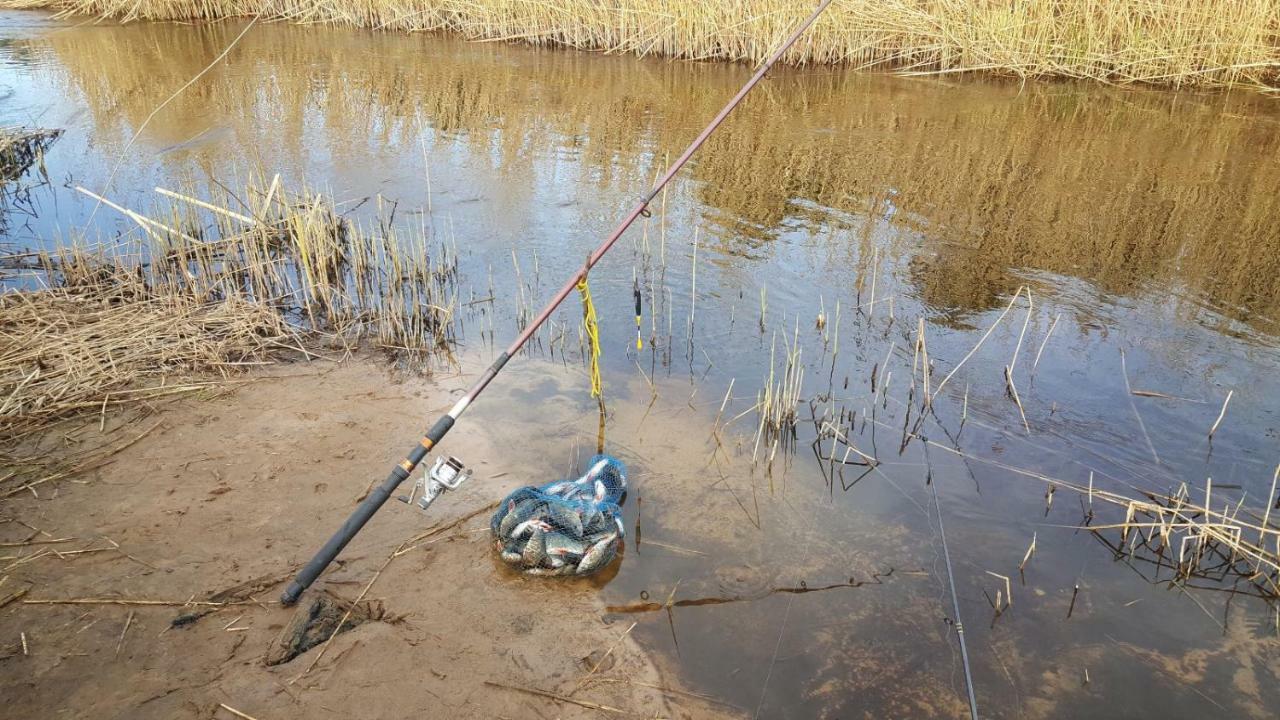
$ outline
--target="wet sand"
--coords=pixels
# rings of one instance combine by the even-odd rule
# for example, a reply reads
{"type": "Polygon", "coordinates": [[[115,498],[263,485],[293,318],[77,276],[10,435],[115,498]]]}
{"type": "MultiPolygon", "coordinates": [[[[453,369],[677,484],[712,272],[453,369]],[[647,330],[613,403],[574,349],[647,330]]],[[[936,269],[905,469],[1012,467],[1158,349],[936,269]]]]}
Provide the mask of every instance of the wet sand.
{"type": "MultiPolygon", "coordinates": [[[[291,364],[259,374],[226,398],[170,404],[138,427],[159,427],[101,469],[36,498],[14,498],[4,507],[0,541],[44,540],[74,538],[63,543],[4,548],[8,556],[32,557],[43,549],[64,552],[119,544],[119,550],[7,562],[0,596],[25,587],[28,593],[0,613],[0,682],[9,717],[231,717],[220,703],[255,717],[599,717],[599,711],[489,686],[486,681],[568,695],[611,648],[610,657],[574,697],[641,717],[729,717],[733,709],[683,694],[626,632],[629,623],[606,618],[596,582],[526,579],[494,561],[484,512],[386,564],[367,595],[386,615],[338,635],[309,673],[320,647],[276,667],[264,666],[264,656],[294,611],[278,606],[279,582],[266,582],[249,602],[219,609],[188,626],[170,629],[170,621],[193,608],[138,606],[25,604],[35,600],[90,598],[187,601],[294,568],[328,538],[372,479],[381,478],[435,409],[446,406],[461,377],[434,382],[393,376],[383,363],[367,358],[345,364],[291,364]]],[[[482,462],[474,482],[436,502],[428,516],[393,499],[306,597],[325,590],[352,601],[404,540],[486,506],[526,480],[542,480],[536,449],[514,450],[502,429],[475,422],[449,438],[449,451],[482,462]]]]}

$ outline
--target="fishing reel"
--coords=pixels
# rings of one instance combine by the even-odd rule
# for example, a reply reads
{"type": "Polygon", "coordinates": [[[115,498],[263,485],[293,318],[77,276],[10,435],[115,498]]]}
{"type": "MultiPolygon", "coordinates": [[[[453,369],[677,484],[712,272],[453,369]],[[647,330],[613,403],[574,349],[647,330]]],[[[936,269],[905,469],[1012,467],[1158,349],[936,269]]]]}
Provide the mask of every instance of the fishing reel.
{"type": "Polygon", "coordinates": [[[438,456],[430,469],[423,474],[415,484],[409,496],[400,496],[398,499],[407,504],[415,504],[423,511],[427,510],[433,501],[447,490],[455,490],[472,476],[472,470],[465,467],[462,461],[452,456],[438,456]]]}

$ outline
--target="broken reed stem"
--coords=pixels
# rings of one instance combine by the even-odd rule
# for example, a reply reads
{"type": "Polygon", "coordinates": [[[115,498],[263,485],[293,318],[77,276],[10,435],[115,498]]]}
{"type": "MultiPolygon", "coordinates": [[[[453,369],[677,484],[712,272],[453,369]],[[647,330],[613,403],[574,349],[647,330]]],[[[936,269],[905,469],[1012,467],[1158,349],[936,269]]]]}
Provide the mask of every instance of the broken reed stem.
{"type": "Polygon", "coordinates": [[[638,621],[631,624],[618,638],[609,649],[593,666],[590,670],[575,686],[567,695],[573,695],[585,685],[599,669],[604,662],[625,639],[638,624],[638,621]]]}
{"type": "Polygon", "coordinates": [[[1002,320],[1006,317],[1025,288],[1025,286],[1018,288],[1009,303],[974,346],[950,372],[946,375],[933,392],[933,398],[936,398],[951,378],[978,350],[985,342],[1002,320]]]}
{"type": "Polygon", "coordinates": [[[242,720],[258,720],[255,718],[223,703],[219,703],[219,707],[231,713],[242,720]]]}
{"type": "Polygon", "coordinates": [[[1042,355],[1047,344],[1062,314],[1058,312],[1055,316],[1040,345],[1033,362],[1032,373],[1036,371],[1042,355]]]}
{"type": "Polygon", "coordinates": [[[1274,473],[1270,490],[1266,499],[1266,507],[1261,524],[1261,529],[1259,533],[1259,545],[1263,544],[1266,532],[1269,525],[1269,516],[1276,502],[1275,496],[1278,481],[1280,481],[1280,464],[1278,464],[1274,473]]]}
{"type": "Polygon", "coordinates": [[[259,604],[259,601],[250,600],[217,602],[213,601],[175,600],[145,600],[105,598],[74,598],[58,599],[46,598],[44,599],[29,599],[21,601],[25,605],[113,605],[130,606],[197,607],[222,607],[238,605],[259,604]]]}
{"type": "Polygon", "coordinates": [[[1031,317],[1034,311],[1034,304],[1031,290],[1026,287],[1027,303],[1027,313],[1024,319],[1024,323],[1021,330],[1010,362],[1008,366],[1008,375],[1011,384],[1014,371],[1031,317]]]}
{"type": "Polygon", "coordinates": [[[593,710],[617,714],[627,714],[624,710],[606,705],[577,699],[538,689],[507,685],[487,680],[483,684],[494,687],[534,695],[593,710]]]}
{"type": "Polygon", "coordinates": [[[996,605],[997,612],[1001,612],[1005,609],[1012,606],[1012,599],[1011,582],[1009,577],[992,571],[985,571],[987,574],[997,578],[1003,580],[1005,585],[1004,592],[1004,608],[999,607],[1000,603],[1001,594],[998,590],[996,605]]]}
{"type": "Polygon", "coordinates": [[[1229,403],[1233,395],[1233,390],[1228,392],[1220,411],[1220,412],[1208,433],[1208,437],[1212,439],[1224,418],[1229,403]]]}
{"type": "Polygon", "coordinates": [[[1029,546],[1019,566],[1019,572],[1023,571],[1035,552],[1037,535],[1033,531],[1033,537],[1029,546]]]}
{"type": "Polygon", "coordinates": [[[135,615],[135,610],[131,609],[119,637],[115,651],[115,656],[118,657],[120,653],[127,633],[131,625],[135,615]]]}

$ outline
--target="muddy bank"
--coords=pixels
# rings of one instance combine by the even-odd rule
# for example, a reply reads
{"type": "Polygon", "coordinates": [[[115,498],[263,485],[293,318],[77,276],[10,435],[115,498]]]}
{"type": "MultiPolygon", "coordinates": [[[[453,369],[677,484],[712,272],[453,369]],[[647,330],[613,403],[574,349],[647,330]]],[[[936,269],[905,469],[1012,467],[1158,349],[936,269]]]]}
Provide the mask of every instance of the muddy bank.
{"type": "Polygon", "coordinates": [[[381,476],[433,412],[448,405],[463,376],[433,382],[393,377],[375,360],[344,363],[295,364],[271,369],[223,400],[173,404],[149,420],[160,426],[98,470],[34,497],[25,495],[6,500],[0,531],[6,558],[0,597],[27,590],[0,612],[0,685],[12,714],[29,717],[231,717],[220,703],[256,717],[446,715],[452,717],[597,717],[598,711],[485,684],[490,682],[569,695],[599,662],[600,668],[573,697],[648,717],[717,717],[733,715],[731,709],[680,693],[626,633],[629,622],[607,621],[593,581],[544,582],[515,575],[493,560],[487,539],[487,512],[441,533],[386,564],[389,555],[406,539],[480,509],[522,482],[543,480],[549,466],[532,452],[512,448],[509,433],[488,432],[480,422],[450,437],[450,451],[474,460],[481,468],[473,484],[437,502],[430,517],[393,500],[310,593],[327,592],[352,601],[383,567],[365,599],[374,617],[337,637],[310,671],[320,647],[273,668],[263,665],[274,641],[294,614],[275,603],[280,587],[273,579],[304,561],[344,517],[372,478],[381,476]],[[40,604],[35,601],[79,598],[187,601],[248,582],[245,600],[173,629],[172,620],[199,607],[90,604],[40,604]]]}

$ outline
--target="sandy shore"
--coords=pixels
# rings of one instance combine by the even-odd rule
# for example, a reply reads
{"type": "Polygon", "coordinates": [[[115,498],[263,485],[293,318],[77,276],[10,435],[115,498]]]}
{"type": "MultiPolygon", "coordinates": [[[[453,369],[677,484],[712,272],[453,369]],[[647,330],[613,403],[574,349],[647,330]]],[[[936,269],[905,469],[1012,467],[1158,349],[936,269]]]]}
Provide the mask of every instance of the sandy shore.
{"type": "MultiPolygon", "coordinates": [[[[222,704],[260,720],[284,717],[599,717],[602,711],[487,684],[533,688],[617,709],[603,714],[651,717],[724,717],[719,707],[680,692],[625,632],[629,623],[606,619],[593,581],[547,582],[516,576],[494,560],[488,544],[486,511],[389,561],[365,597],[382,617],[337,635],[317,663],[318,647],[281,666],[267,667],[263,660],[294,613],[276,602],[283,577],[312,553],[345,517],[371,480],[378,480],[467,378],[456,376],[435,381],[395,377],[381,362],[367,358],[343,364],[286,365],[273,368],[219,400],[175,402],[117,437],[156,428],[105,466],[36,498],[24,494],[7,500],[0,529],[4,560],[0,599],[25,588],[28,593],[0,610],[0,683],[11,717],[235,717],[222,704]],[[116,598],[186,602],[244,584],[252,589],[246,600],[174,629],[170,622],[192,608],[150,605],[34,604],[47,599],[116,598]],[[587,685],[573,692],[605,652],[609,655],[587,685]]],[[[393,500],[314,588],[354,600],[404,540],[483,508],[508,490],[539,478],[529,477],[536,448],[510,448],[492,425],[478,422],[450,437],[448,451],[479,463],[476,481],[436,503],[429,517],[393,500]]]]}

